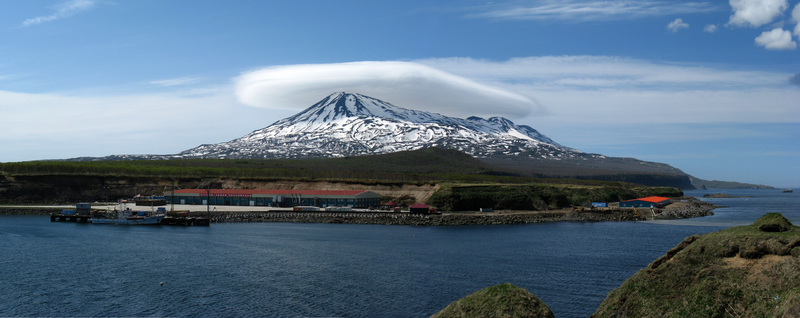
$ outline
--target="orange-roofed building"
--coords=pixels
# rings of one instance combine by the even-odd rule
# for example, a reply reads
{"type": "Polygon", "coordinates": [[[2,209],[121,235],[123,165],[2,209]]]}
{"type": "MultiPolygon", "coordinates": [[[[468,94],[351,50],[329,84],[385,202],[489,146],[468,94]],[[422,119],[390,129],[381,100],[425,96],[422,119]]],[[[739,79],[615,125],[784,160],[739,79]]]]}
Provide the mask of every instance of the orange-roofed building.
{"type": "Polygon", "coordinates": [[[620,207],[634,207],[657,208],[661,208],[671,203],[670,198],[655,196],[647,197],[630,200],[620,202],[620,207]]]}

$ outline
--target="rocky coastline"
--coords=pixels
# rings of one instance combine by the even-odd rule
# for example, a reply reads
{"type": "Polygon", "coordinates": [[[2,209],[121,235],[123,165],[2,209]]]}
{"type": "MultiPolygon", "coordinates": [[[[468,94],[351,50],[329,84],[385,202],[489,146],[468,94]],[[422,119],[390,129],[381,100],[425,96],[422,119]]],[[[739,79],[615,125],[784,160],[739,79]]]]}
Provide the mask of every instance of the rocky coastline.
{"type": "Polygon", "coordinates": [[[674,219],[698,217],[713,215],[712,210],[721,206],[719,206],[699,200],[693,197],[684,197],[669,205],[654,217],[656,219],[674,219]]]}
{"type": "Polygon", "coordinates": [[[713,194],[706,194],[702,196],[705,198],[749,198],[753,196],[741,196],[731,195],[720,193],[717,193],[713,194]]]}

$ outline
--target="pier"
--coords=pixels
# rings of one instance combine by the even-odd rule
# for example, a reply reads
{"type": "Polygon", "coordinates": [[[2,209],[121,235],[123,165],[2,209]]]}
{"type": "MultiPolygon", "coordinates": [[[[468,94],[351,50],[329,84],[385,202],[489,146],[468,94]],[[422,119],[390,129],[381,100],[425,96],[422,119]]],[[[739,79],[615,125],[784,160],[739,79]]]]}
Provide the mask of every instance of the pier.
{"type": "MultiPolygon", "coordinates": [[[[209,226],[210,222],[208,218],[204,217],[175,216],[166,216],[158,225],[183,226],[209,226]]],[[[91,223],[92,215],[67,215],[59,213],[54,213],[50,215],[50,222],[60,222],[83,223],[91,223]]]]}
{"type": "Polygon", "coordinates": [[[187,226],[210,226],[210,221],[208,218],[194,217],[177,217],[167,216],[162,220],[161,225],[187,226]]]}
{"type": "Polygon", "coordinates": [[[90,223],[91,215],[69,215],[58,213],[52,213],[50,217],[51,222],[63,222],[84,223],[90,223]]]}

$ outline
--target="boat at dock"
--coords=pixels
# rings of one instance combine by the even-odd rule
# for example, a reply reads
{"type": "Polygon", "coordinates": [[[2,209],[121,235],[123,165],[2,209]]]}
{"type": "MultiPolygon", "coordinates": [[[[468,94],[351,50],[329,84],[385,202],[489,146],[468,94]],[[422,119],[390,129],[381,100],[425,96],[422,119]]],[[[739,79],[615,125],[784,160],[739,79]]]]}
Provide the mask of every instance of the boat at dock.
{"type": "Polygon", "coordinates": [[[189,226],[209,226],[211,222],[208,213],[204,217],[196,214],[194,216],[187,211],[173,211],[167,212],[165,207],[151,207],[151,211],[138,211],[127,207],[125,203],[121,203],[120,207],[112,210],[106,210],[92,209],[90,203],[78,203],[75,209],[65,209],[60,212],[50,214],[50,222],[64,222],[121,225],[166,225],[189,226]]]}
{"type": "Polygon", "coordinates": [[[161,211],[154,212],[142,211],[135,211],[128,208],[122,210],[104,211],[96,212],[92,214],[92,218],[88,221],[93,224],[104,224],[127,225],[160,225],[167,214],[161,211]]]}

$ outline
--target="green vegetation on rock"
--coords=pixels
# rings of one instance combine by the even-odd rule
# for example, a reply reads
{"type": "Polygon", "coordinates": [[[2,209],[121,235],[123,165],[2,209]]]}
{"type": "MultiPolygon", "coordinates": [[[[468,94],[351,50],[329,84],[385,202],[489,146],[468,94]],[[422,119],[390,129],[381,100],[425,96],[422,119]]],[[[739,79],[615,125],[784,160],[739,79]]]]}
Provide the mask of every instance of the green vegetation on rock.
{"type": "MultiPolygon", "coordinates": [[[[751,225],[730,228],[722,231],[689,237],[628,279],[618,288],[609,293],[592,317],[800,317],[800,229],[779,213],[768,213],[751,225]]],[[[502,284],[479,291],[449,305],[432,317],[553,317],[548,307],[534,295],[510,284],[502,284]]]]}
{"type": "Polygon", "coordinates": [[[690,237],[626,281],[618,288],[609,293],[593,317],[796,317],[800,316],[800,237],[800,227],[794,226],[779,213],[768,213],[752,225],[732,228],[712,233],[690,237]]]}
{"type": "Polygon", "coordinates": [[[543,210],[568,207],[588,201],[601,202],[613,202],[641,197],[652,196],[681,197],[683,193],[679,189],[662,187],[647,187],[627,185],[569,185],[547,184],[504,184],[502,185],[456,185],[444,186],[430,197],[427,203],[442,210],[455,211],[464,211],[477,210],[481,208],[491,208],[501,210],[543,210]]]}
{"type": "Polygon", "coordinates": [[[467,296],[452,303],[431,317],[437,318],[458,317],[554,317],[553,313],[546,304],[533,294],[521,288],[515,286],[509,283],[504,283],[499,285],[488,287],[467,296]]]}

